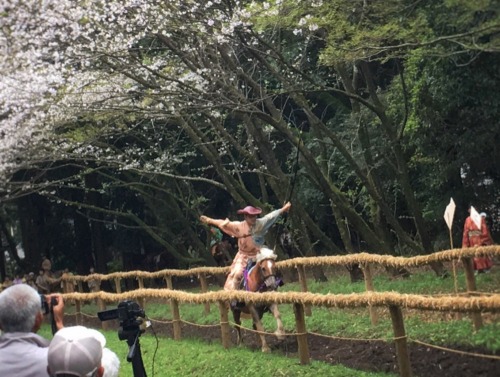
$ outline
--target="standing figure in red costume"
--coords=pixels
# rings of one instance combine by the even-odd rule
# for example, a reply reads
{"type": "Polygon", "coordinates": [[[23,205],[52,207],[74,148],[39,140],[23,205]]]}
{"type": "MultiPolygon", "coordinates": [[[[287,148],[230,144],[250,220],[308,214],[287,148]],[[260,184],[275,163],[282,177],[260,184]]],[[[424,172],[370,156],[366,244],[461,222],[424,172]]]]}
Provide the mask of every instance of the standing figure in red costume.
{"type": "MultiPolygon", "coordinates": [[[[485,220],[486,214],[484,213],[479,214],[472,205],[469,209],[469,215],[465,221],[463,231],[462,248],[492,245],[493,241],[489,230],[485,220]]],[[[487,257],[475,257],[473,261],[474,269],[477,273],[484,273],[489,271],[493,264],[492,260],[487,257]]]]}

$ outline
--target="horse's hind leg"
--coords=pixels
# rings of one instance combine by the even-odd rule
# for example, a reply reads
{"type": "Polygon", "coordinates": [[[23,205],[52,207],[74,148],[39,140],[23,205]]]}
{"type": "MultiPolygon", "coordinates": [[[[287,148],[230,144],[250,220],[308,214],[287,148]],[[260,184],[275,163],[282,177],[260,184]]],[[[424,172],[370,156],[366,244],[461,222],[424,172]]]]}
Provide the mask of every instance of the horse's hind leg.
{"type": "Polygon", "coordinates": [[[247,306],[252,316],[254,325],[256,330],[258,331],[259,336],[261,340],[261,346],[262,352],[271,352],[270,348],[267,344],[265,337],[264,330],[259,314],[256,309],[253,305],[249,305],[247,306]]]}
{"type": "Polygon", "coordinates": [[[270,310],[275,318],[277,323],[277,329],[275,332],[275,334],[279,340],[284,340],[285,338],[285,334],[284,327],[282,322],[280,313],[278,307],[279,306],[275,303],[270,306],[270,310]]]}

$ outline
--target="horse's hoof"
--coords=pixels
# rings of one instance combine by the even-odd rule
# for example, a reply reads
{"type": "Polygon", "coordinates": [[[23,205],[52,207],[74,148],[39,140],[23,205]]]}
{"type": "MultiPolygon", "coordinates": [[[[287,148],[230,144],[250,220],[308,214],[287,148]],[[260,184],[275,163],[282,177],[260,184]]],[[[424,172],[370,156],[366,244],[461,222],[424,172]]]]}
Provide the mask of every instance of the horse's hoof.
{"type": "Polygon", "coordinates": [[[271,352],[271,348],[270,350],[269,346],[265,345],[267,346],[263,346],[262,348],[262,352],[265,353],[269,353],[271,352]]]}

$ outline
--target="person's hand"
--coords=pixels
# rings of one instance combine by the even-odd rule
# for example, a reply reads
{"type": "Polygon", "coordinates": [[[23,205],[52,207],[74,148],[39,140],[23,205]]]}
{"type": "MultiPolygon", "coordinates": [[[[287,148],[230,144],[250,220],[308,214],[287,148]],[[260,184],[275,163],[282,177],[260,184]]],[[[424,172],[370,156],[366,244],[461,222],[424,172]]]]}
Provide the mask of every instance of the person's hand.
{"type": "Polygon", "coordinates": [[[282,213],[288,212],[291,207],[291,202],[287,202],[282,208],[282,213]]]}
{"type": "Polygon", "coordinates": [[[203,215],[201,216],[200,217],[200,221],[206,224],[210,223],[209,222],[209,217],[208,217],[204,215],[203,215]]]}
{"type": "Polygon", "coordinates": [[[49,306],[52,301],[53,301],[52,298],[56,298],[58,304],[52,305],[54,322],[58,330],[64,327],[63,321],[64,317],[64,302],[63,298],[61,294],[51,294],[46,296],[49,306]]]}

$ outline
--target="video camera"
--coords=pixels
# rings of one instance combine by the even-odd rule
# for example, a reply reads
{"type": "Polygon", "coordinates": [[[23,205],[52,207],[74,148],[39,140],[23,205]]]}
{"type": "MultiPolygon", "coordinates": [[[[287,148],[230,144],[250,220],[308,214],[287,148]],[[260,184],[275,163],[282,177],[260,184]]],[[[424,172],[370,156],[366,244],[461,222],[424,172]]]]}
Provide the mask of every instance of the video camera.
{"type": "Polygon", "coordinates": [[[118,304],[117,309],[113,309],[105,311],[97,312],[98,316],[101,321],[113,320],[114,319],[119,319],[120,324],[127,323],[131,321],[135,321],[138,317],[145,318],[145,313],[135,301],[128,301],[123,301],[118,304]]]}
{"type": "Polygon", "coordinates": [[[136,302],[127,300],[119,303],[116,309],[98,312],[98,318],[102,321],[117,319],[119,320],[120,328],[118,334],[120,340],[126,340],[129,347],[129,352],[127,356],[127,361],[132,362],[134,377],[146,377],[145,369],[143,364],[139,341],[139,337],[145,330],[143,326],[144,320],[146,316],[144,311],[136,302]]]}

